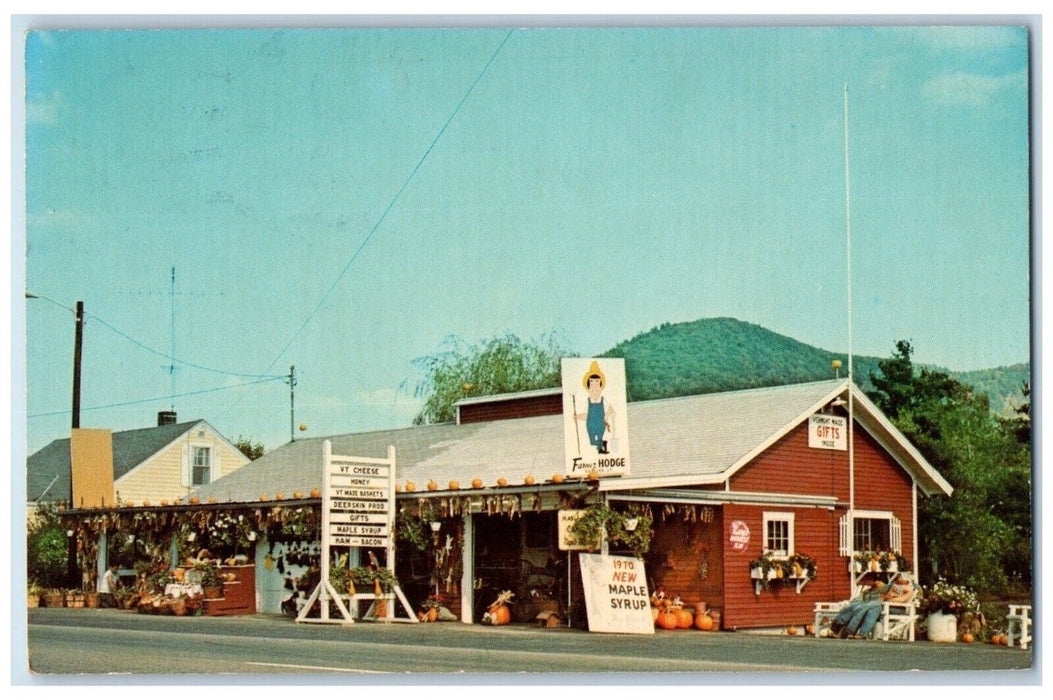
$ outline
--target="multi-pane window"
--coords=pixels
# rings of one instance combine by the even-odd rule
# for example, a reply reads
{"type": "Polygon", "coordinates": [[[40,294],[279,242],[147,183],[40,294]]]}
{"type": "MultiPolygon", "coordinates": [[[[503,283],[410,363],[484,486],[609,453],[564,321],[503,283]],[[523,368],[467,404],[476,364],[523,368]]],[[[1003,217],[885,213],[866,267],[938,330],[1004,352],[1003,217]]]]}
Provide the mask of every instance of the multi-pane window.
{"type": "Polygon", "coordinates": [[[855,551],[891,550],[890,522],[889,518],[854,518],[853,523],[853,543],[855,551]]]}
{"type": "Polygon", "coordinates": [[[763,517],[764,539],[764,552],[777,556],[788,556],[794,552],[794,531],[793,527],[794,518],[792,513],[770,513],[766,512],[763,517]]]}
{"type": "Polygon", "coordinates": [[[192,485],[197,486],[205,485],[210,483],[211,469],[211,453],[209,447],[192,447],[193,458],[191,474],[192,478],[192,485]]]}

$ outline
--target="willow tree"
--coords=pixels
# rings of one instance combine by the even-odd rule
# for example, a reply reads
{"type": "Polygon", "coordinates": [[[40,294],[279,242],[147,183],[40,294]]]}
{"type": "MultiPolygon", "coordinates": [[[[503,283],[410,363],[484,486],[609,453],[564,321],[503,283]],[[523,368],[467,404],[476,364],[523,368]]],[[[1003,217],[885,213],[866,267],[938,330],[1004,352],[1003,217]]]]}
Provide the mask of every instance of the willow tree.
{"type": "Polygon", "coordinates": [[[424,374],[415,390],[415,397],[423,399],[423,405],[413,421],[415,425],[454,421],[453,403],[464,398],[547,388],[560,387],[561,358],[573,355],[558,335],[554,332],[525,342],[512,332],[496,336],[473,345],[453,336],[446,338],[439,350],[432,354],[415,360],[414,365],[424,374]]]}

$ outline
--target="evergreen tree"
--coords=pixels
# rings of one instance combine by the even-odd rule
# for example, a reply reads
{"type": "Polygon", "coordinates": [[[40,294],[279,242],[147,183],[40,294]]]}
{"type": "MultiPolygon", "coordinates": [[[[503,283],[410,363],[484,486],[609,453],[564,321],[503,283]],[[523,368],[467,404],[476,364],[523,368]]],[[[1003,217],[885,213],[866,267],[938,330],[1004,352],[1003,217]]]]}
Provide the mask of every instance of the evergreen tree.
{"type": "Polygon", "coordinates": [[[938,575],[986,593],[1003,589],[1009,584],[1031,584],[1031,492],[1029,443],[1017,439],[1014,426],[991,414],[987,396],[943,372],[924,369],[916,372],[911,360],[913,349],[909,341],[899,341],[891,358],[879,362],[880,375],[871,374],[872,399],[956,490],[950,498],[934,497],[919,501],[922,574],[929,580],[938,575]]]}

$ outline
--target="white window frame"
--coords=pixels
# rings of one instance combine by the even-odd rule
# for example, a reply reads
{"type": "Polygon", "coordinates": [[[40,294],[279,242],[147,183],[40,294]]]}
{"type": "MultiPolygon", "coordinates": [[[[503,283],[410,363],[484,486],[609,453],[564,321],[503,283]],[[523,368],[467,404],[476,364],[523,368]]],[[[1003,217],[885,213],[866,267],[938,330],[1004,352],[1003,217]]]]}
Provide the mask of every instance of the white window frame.
{"type": "Polygon", "coordinates": [[[773,556],[780,558],[786,558],[795,553],[795,514],[792,512],[784,512],[764,511],[762,518],[762,531],[763,553],[773,553],[773,556]],[[787,525],[787,548],[784,554],[780,550],[775,550],[769,547],[769,532],[768,525],[773,522],[785,522],[787,525]]]}
{"type": "Polygon", "coordinates": [[[902,536],[901,523],[892,511],[856,510],[851,513],[850,525],[843,530],[842,535],[848,541],[841,543],[843,552],[846,544],[852,553],[858,552],[855,541],[855,521],[860,520],[884,520],[888,522],[889,534],[889,549],[893,551],[902,552],[902,536]]]}
{"type": "Polygon", "coordinates": [[[193,484],[194,462],[195,449],[202,448],[208,448],[210,457],[209,472],[209,484],[218,479],[221,475],[220,456],[221,458],[220,445],[213,442],[198,440],[188,440],[184,445],[182,452],[182,486],[191,489],[206,485],[206,484],[193,484]]]}
{"type": "Polygon", "coordinates": [[[205,486],[213,481],[214,457],[214,449],[212,445],[208,444],[194,444],[192,443],[190,447],[190,482],[191,486],[205,486]],[[208,480],[201,483],[194,483],[195,473],[207,466],[207,472],[208,480]],[[197,464],[196,457],[201,450],[207,450],[207,465],[202,465],[197,464]]]}

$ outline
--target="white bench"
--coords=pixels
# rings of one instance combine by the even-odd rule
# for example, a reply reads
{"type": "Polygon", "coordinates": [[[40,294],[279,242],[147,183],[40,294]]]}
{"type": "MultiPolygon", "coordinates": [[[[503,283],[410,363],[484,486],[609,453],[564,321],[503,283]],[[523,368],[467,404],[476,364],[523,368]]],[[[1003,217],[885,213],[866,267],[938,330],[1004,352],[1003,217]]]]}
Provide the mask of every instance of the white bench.
{"type": "MultiPolygon", "coordinates": [[[[882,603],[882,610],[870,638],[886,641],[893,639],[900,639],[915,642],[915,623],[918,617],[915,601],[908,603],[896,603],[886,602],[882,603]]],[[[818,602],[813,606],[815,615],[813,633],[815,637],[829,636],[829,631],[837,615],[850,601],[818,602]],[[827,635],[822,634],[822,630],[827,630],[827,635]]]]}
{"type": "Polygon", "coordinates": [[[1031,614],[1031,605],[1009,605],[1007,638],[1009,647],[1019,644],[1021,649],[1027,649],[1032,640],[1031,629],[1032,625],[1031,614]]]}

